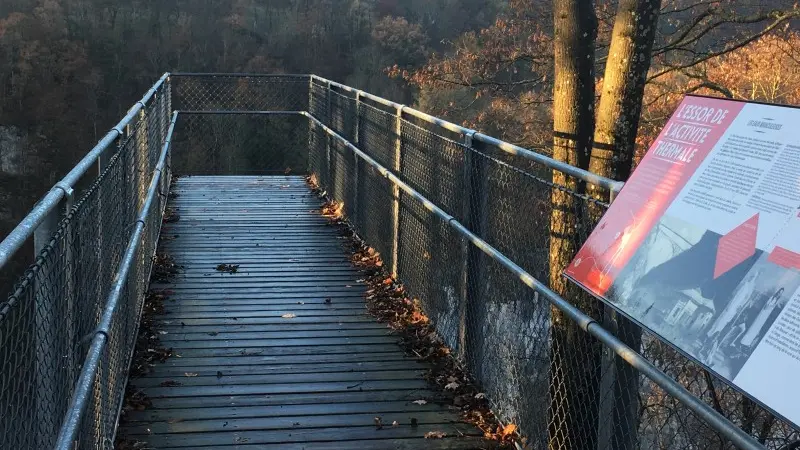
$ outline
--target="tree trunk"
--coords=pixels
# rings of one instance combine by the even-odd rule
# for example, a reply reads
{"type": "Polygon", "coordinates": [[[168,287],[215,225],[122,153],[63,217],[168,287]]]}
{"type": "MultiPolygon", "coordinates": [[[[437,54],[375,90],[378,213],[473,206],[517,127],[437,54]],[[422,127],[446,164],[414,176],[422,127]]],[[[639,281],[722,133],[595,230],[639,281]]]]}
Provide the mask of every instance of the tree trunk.
{"type": "MultiPolygon", "coordinates": [[[[588,165],[594,124],[594,44],[597,26],[593,2],[584,0],[555,0],[554,5],[555,47],[554,124],[554,158],[585,169],[588,165]]],[[[600,349],[596,342],[558,310],[551,308],[550,388],[549,423],[549,448],[554,449],[595,448],[598,404],[600,349]]],[[[568,193],[554,189],[551,194],[553,206],[550,225],[550,247],[549,282],[552,289],[585,311],[591,309],[596,302],[576,287],[567,283],[562,274],[581,244],[578,230],[586,225],[581,219],[585,210],[582,200],[568,193]]],[[[584,191],[584,185],[573,178],[554,170],[553,182],[576,192],[584,191]]]]}
{"type": "MultiPolygon", "coordinates": [[[[599,106],[597,112],[594,139],[589,168],[594,173],[617,180],[626,180],[631,173],[642,103],[661,4],[661,0],[620,0],[614,24],[599,106]]],[[[599,448],[632,449],[637,447],[638,427],[638,407],[639,373],[619,357],[608,352],[603,363],[603,386],[608,388],[601,406],[600,415],[603,419],[599,425],[600,437],[599,448]]],[[[603,322],[604,326],[611,331],[630,347],[638,351],[641,346],[641,329],[628,319],[608,310],[603,322]]],[[[604,202],[609,202],[609,193],[592,185],[589,189],[591,196],[604,202]]],[[[602,212],[595,209],[590,216],[596,220],[602,212]]]]}
{"type": "MultiPolygon", "coordinates": [[[[626,180],[631,171],[646,79],[651,60],[651,53],[655,36],[661,4],[661,0],[620,0],[613,30],[596,120],[596,125],[589,169],[596,174],[617,180],[626,180]]],[[[607,201],[609,193],[590,188],[593,197],[607,201]]]]}

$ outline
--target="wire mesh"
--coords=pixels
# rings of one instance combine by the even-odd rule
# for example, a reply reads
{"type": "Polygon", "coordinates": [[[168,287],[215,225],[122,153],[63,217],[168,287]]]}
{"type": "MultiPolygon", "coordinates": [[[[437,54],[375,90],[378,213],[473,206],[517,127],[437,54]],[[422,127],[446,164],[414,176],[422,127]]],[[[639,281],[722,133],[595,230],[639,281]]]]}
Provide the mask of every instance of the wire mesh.
{"type": "MultiPolygon", "coordinates": [[[[517,424],[530,448],[667,449],[734,448],[730,440],[629,365],[528,288],[499,263],[465,241],[455,230],[415,199],[405,195],[394,198],[392,183],[366,163],[341,152],[348,149],[327,137],[320,127],[311,127],[310,168],[333,199],[345,203],[345,213],[363,239],[390,260],[396,234],[398,275],[412,296],[417,297],[439,333],[492,401],[494,411],[504,422],[517,424]],[[399,207],[398,230],[394,232],[393,202],[399,207]]],[[[538,279],[555,289],[686,388],[770,448],[777,449],[798,439],[797,431],[678,353],[671,347],[564,281],[560,269],[587,237],[608,205],[585,194],[584,183],[537,163],[482,143],[472,143],[449,131],[425,124],[370,101],[359,101],[343,92],[327,92],[325,85],[312,85],[312,114],[356,146],[538,279]],[[400,153],[400,171],[394,169],[398,148],[400,153]],[[554,260],[553,254],[568,255],[554,260]]]]}
{"type": "MultiPolygon", "coordinates": [[[[64,211],[34,262],[19,279],[0,308],[0,448],[27,449],[51,448],[54,444],[80,372],[91,340],[100,321],[113,280],[132,231],[166,134],[168,98],[160,90],[131,123],[125,136],[101,158],[99,175],[86,189],[74,193],[74,203],[66,203],[64,211]]],[[[153,213],[146,224],[150,232],[144,239],[134,273],[127,284],[122,306],[117,311],[95,383],[94,392],[80,431],[80,448],[112,448],[118,410],[126,378],[130,351],[138,326],[138,311],[149,273],[149,264],[161,215],[153,213]]]]}
{"type": "Polygon", "coordinates": [[[173,87],[172,108],[181,111],[305,111],[309,109],[309,77],[304,75],[203,75],[197,76],[176,74],[171,76],[173,87]]]}
{"type": "MultiPolygon", "coordinates": [[[[772,450],[798,440],[796,430],[686,358],[670,346],[565,283],[558,268],[586,238],[606,205],[585,195],[581,182],[530,161],[402,114],[392,108],[303,76],[213,76],[173,76],[133,121],[114,153],[101,160],[101,174],[67,205],[52,234],[0,307],[0,448],[35,449],[52,446],[122,257],[145,198],[167,131],[171,108],[211,112],[216,114],[183,114],[178,122],[173,147],[176,173],[312,173],[331,198],[344,203],[344,212],[364,240],[390,261],[411,295],[418,298],[442,337],[482,387],[502,421],[518,425],[530,448],[665,449],[733,448],[729,440],[598,342],[479,249],[418,200],[400,193],[381,173],[305,117],[220,113],[306,110],[377,161],[535,277],[549,285],[685,387],[772,450]]],[[[123,391],[169,181],[167,173],[144,224],[144,235],[115,314],[79,434],[79,448],[111,448],[123,391]]]]}
{"type": "Polygon", "coordinates": [[[177,122],[173,141],[172,162],[175,173],[187,175],[264,174],[287,174],[291,175],[306,174],[308,165],[308,140],[307,119],[298,115],[232,114],[201,114],[181,113],[177,122]]]}

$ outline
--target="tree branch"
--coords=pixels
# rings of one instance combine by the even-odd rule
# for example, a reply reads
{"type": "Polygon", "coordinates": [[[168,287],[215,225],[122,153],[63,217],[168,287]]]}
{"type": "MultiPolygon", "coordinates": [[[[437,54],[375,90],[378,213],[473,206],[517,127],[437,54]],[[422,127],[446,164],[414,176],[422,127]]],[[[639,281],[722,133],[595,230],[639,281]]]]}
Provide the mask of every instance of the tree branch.
{"type": "Polygon", "coordinates": [[[800,17],[800,10],[796,10],[774,17],[774,22],[760,31],[749,36],[733,45],[718,51],[708,53],[701,57],[687,63],[674,66],[669,66],[648,77],[647,82],[651,81],[669,73],[693,67],[701,63],[714,58],[731,52],[746,46],[777,28],[781,24],[791,19],[800,17]]]}

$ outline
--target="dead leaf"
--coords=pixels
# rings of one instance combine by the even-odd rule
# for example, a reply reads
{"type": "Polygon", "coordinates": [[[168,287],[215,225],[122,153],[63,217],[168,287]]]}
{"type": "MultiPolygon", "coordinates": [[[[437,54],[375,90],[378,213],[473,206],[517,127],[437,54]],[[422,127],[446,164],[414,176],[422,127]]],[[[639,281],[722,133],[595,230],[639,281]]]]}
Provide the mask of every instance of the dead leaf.
{"type": "Polygon", "coordinates": [[[411,403],[413,403],[419,405],[423,405],[427,404],[427,401],[423,399],[419,399],[421,400],[416,400],[411,403]]]}
{"type": "Polygon", "coordinates": [[[501,434],[504,437],[508,436],[514,433],[516,429],[516,425],[514,424],[508,424],[502,429],[501,434]]]}
{"type": "Polygon", "coordinates": [[[375,425],[378,430],[382,429],[382,422],[380,417],[375,417],[374,420],[375,425]]]}
{"type": "Polygon", "coordinates": [[[440,431],[432,431],[427,433],[423,436],[427,439],[440,439],[445,437],[448,435],[444,432],[440,431]]]}
{"type": "Polygon", "coordinates": [[[186,372],[183,374],[187,377],[194,377],[198,376],[198,373],[186,372]]]}
{"type": "Polygon", "coordinates": [[[455,382],[453,382],[446,384],[445,387],[446,390],[456,390],[460,386],[459,383],[455,382]]]}
{"type": "Polygon", "coordinates": [[[395,427],[399,426],[399,423],[397,421],[393,421],[392,424],[393,427],[395,427]]]}
{"type": "Polygon", "coordinates": [[[475,394],[474,398],[477,399],[484,399],[486,398],[486,394],[484,393],[477,393],[479,394],[475,394]]]}
{"type": "Polygon", "coordinates": [[[292,313],[288,313],[283,315],[280,317],[287,319],[295,318],[296,316],[296,315],[292,313]]]}

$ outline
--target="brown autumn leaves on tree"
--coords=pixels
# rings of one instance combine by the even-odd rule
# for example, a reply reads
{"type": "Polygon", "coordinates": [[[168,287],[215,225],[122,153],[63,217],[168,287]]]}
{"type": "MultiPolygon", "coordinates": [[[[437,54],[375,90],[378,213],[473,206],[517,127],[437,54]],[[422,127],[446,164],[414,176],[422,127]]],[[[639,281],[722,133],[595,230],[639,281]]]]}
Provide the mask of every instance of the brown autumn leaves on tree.
{"type": "MultiPolygon", "coordinates": [[[[551,7],[540,2],[513,0],[507,14],[479,33],[468,33],[455,43],[449,54],[433,58],[424,68],[411,73],[394,70],[421,88],[420,106],[528,147],[552,154],[554,158],[613,179],[626,180],[640,156],[686,92],[714,93],[743,99],[796,102],[800,81],[797,69],[798,35],[787,32],[787,24],[800,15],[797,6],[781,0],[754,5],[731,1],[679,0],[621,0],[617,2],[565,0],[554,0],[551,7]],[[778,67],[768,61],[780,60],[778,67]]],[[[634,447],[638,420],[638,375],[617,358],[603,371],[616,378],[613,384],[615,404],[602,410],[598,402],[601,360],[600,350],[573,324],[569,323],[555,310],[551,315],[550,448],[557,448],[634,447]],[[602,413],[614,442],[598,442],[599,434],[592,431],[602,413]]],[[[566,283],[561,274],[579,246],[579,228],[590,228],[602,212],[599,208],[581,208],[575,197],[554,189],[550,222],[549,286],[613,330],[634,349],[641,346],[641,332],[629,322],[602,314],[598,304],[566,283]]],[[[552,181],[577,193],[585,191],[598,201],[609,202],[609,192],[554,172],[552,181]]]]}

